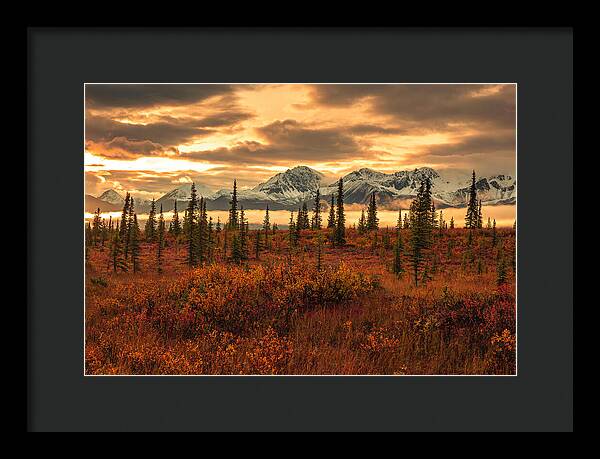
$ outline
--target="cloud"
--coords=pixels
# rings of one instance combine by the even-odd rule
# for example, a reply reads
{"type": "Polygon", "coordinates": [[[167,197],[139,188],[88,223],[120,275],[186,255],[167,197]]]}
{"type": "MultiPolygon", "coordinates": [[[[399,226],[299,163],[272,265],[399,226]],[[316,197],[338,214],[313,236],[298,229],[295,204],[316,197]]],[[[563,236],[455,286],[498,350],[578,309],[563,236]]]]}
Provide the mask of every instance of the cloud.
{"type": "Polygon", "coordinates": [[[276,91],[263,85],[86,85],[86,149],[97,158],[93,162],[106,163],[102,170],[91,172],[98,181],[90,178],[90,186],[129,187],[153,193],[163,193],[177,186],[179,180],[193,180],[216,189],[229,187],[234,177],[242,187],[249,187],[267,179],[284,168],[307,165],[334,176],[362,167],[392,171],[421,166],[487,169],[495,173],[514,173],[515,135],[515,85],[417,85],[277,85],[276,91]],[[133,160],[144,157],[161,157],[169,160],[142,162],[145,169],[151,163],[174,169],[169,173],[112,169],[131,167],[110,160],[133,160]],[[175,169],[192,169],[197,166],[202,172],[175,169]]]}
{"type": "Polygon", "coordinates": [[[118,137],[122,137],[134,141],[148,141],[159,144],[168,146],[177,145],[188,142],[194,138],[210,134],[213,130],[199,127],[198,122],[191,120],[178,120],[174,119],[146,124],[133,124],[120,122],[108,118],[96,116],[90,116],[86,118],[86,139],[94,141],[106,142],[118,137]]]}
{"type": "Polygon", "coordinates": [[[515,85],[443,85],[425,84],[423,85],[313,85],[310,91],[314,102],[323,106],[349,107],[361,101],[369,101],[373,112],[382,115],[386,115],[397,121],[409,121],[418,122],[436,128],[445,127],[452,123],[461,123],[490,126],[514,127],[516,106],[515,85]]]}
{"type": "Polygon", "coordinates": [[[94,108],[145,108],[163,105],[184,105],[193,104],[216,96],[233,94],[234,88],[230,85],[192,84],[86,84],[85,90],[86,98],[86,106],[94,108]]]}
{"type": "Polygon", "coordinates": [[[516,145],[516,139],[513,131],[504,131],[494,134],[486,133],[467,136],[455,143],[451,144],[442,144],[424,148],[424,153],[431,156],[463,156],[487,154],[487,155],[504,153],[509,154],[514,156],[516,145]]]}
{"type": "Polygon", "coordinates": [[[174,154],[178,151],[174,148],[167,148],[157,143],[147,140],[130,140],[122,136],[116,137],[107,142],[95,142],[92,140],[86,142],[86,149],[93,152],[97,155],[105,158],[116,159],[133,159],[146,156],[165,156],[167,153],[174,154]]]}

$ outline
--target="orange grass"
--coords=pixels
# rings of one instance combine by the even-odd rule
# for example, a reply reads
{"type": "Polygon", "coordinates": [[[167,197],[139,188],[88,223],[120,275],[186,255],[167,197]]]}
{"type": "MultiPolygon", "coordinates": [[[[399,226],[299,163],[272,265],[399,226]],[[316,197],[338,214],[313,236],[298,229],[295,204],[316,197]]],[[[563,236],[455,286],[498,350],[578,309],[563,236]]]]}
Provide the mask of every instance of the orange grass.
{"type": "MultiPolygon", "coordinates": [[[[230,265],[217,249],[213,264],[191,270],[185,265],[185,247],[169,239],[161,276],[155,272],[155,244],[142,244],[140,273],[113,273],[109,266],[109,250],[98,247],[91,249],[86,271],[86,374],[389,374],[515,374],[516,341],[514,272],[510,265],[515,248],[514,230],[498,229],[499,242],[494,248],[489,230],[477,230],[470,250],[467,246],[467,230],[455,229],[434,237],[435,266],[431,266],[430,281],[414,287],[407,253],[402,257],[406,272],[399,278],[390,272],[393,250],[383,247],[382,236],[386,230],[378,230],[378,245],[373,244],[373,234],[362,236],[348,229],[348,245],[342,248],[323,246],[323,271],[316,271],[316,231],[304,231],[298,248],[290,255],[284,230],[270,237],[270,249],[262,250],[257,261],[252,256],[245,266],[230,265]],[[496,262],[500,245],[508,264],[508,284],[496,286],[496,262]]],[[[405,248],[408,244],[409,231],[402,231],[405,248]]],[[[393,244],[396,232],[389,230],[390,239],[393,244]]]]}

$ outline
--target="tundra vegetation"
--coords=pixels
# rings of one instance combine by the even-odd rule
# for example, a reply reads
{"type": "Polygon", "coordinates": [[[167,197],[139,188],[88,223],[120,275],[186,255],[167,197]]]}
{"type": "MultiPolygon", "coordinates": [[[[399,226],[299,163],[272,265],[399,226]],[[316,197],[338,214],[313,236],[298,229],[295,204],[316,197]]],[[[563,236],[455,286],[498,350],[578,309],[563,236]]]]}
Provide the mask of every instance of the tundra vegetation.
{"type": "Polygon", "coordinates": [[[143,232],[138,225],[134,199],[127,194],[121,219],[102,219],[100,208],[85,228],[86,295],[85,352],[86,374],[340,374],[420,375],[425,374],[515,374],[516,349],[515,272],[516,264],[515,227],[502,229],[490,218],[484,227],[473,175],[464,228],[459,228],[435,208],[428,179],[422,182],[409,209],[399,209],[396,228],[381,228],[377,216],[377,195],[372,193],[358,223],[348,227],[345,217],[343,180],[331,202],[322,202],[318,194],[290,215],[289,227],[282,230],[271,224],[267,207],[262,225],[251,230],[234,187],[228,221],[214,221],[194,187],[186,209],[176,209],[169,223],[153,203],[143,232]]]}

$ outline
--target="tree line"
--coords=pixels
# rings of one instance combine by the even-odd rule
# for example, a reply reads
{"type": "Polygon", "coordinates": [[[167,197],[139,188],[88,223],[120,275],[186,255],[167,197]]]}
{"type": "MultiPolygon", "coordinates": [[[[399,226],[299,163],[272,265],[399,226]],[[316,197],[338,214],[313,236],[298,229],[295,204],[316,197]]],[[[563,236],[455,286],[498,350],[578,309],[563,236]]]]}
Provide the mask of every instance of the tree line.
{"type": "MultiPolygon", "coordinates": [[[[262,227],[251,233],[243,206],[239,206],[236,180],[234,180],[227,221],[223,226],[218,218],[216,224],[207,213],[205,199],[197,194],[195,183],[191,187],[191,194],[181,222],[175,200],[172,219],[167,230],[162,207],[157,213],[154,199],[142,234],[139,227],[133,198],[127,192],[120,220],[114,221],[109,217],[108,222],[101,218],[100,209],[96,211],[91,222],[86,224],[86,260],[89,247],[109,245],[111,265],[114,271],[139,271],[140,241],[156,243],[156,269],[160,274],[163,270],[163,256],[167,232],[172,236],[178,251],[180,243],[186,249],[186,264],[191,268],[214,262],[217,249],[228,261],[239,264],[249,259],[251,251],[257,260],[262,250],[271,248],[271,238],[278,230],[277,225],[270,222],[269,209],[267,204],[262,227]]],[[[399,209],[393,253],[392,271],[399,276],[405,271],[404,264],[408,261],[414,285],[426,280],[433,235],[455,227],[454,217],[446,222],[442,211],[437,212],[432,195],[432,185],[429,178],[425,178],[420,184],[408,210],[399,209]],[[410,230],[406,243],[402,240],[402,229],[410,230]]],[[[306,201],[299,207],[296,214],[291,211],[288,229],[288,241],[290,250],[298,246],[303,229],[320,231],[323,227],[321,194],[316,189],[310,216],[306,201]]],[[[344,206],[344,183],[341,177],[337,184],[337,193],[331,196],[326,227],[328,241],[332,247],[346,246],[346,220],[344,206]]],[[[472,231],[483,227],[482,202],[477,196],[475,171],[473,171],[464,226],[469,229],[468,244],[472,244],[472,231]]],[[[359,235],[374,232],[373,244],[377,244],[379,224],[376,191],[369,195],[366,211],[362,210],[356,228],[359,235]]],[[[320,233],[316,240],[318,269],[321,269],[323,240],[320,233]]],[[[496,221],[488,218],[487,227],[492,233],[493,245],[497,243],[496,221]]],[[[387,231],[383,240],[385,248],[392,247],[387,231]]]]}

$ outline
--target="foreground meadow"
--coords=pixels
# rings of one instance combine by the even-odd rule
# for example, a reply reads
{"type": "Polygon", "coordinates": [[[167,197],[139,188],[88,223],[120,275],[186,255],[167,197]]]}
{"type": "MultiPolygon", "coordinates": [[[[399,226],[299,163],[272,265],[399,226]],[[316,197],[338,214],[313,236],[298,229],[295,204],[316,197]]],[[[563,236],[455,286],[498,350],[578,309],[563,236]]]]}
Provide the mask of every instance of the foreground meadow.
{"type": "MultiPolygon", "coordinates": [[[[384,375],[489,374],[510,375],[516,373],[515,254],[515,230],[501,227],[494,238],[490,230],[447,229],[434,236],[428,263],[415,286],[407,253],[394,254],[395,230],[379,230],[362,235],[353,229],[347,229],[347,244],[341,248],[318,242],[320,233],[324,241],[328,231],[304,230],[296,247],[289,249],[286,230],[276,231],[257,252],[250,247],[249,259],[240,265],[230,262],[223,254],[223,233],[217,237],[210,261],[195,269],[186,267],[186,247],[169,236],[166,240],[159,273],[156,264],[156,244],[140,243],[139,272],[113,272],[109,247],[90,247],[86,264],[86,333],[85,352],[86,374],[115,375],[135,374],[308,375],[384,375]],[[400,275],[392,272],[400,259],[400,275]]],[[[407,229],[399,230],[405,242],[410,236],[407,229]]]]}

